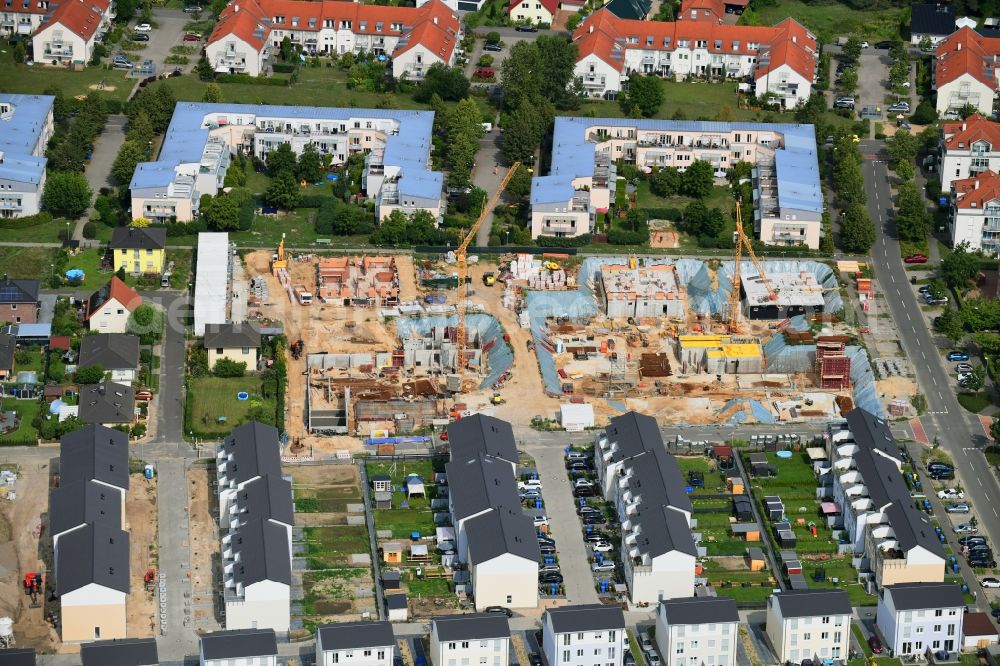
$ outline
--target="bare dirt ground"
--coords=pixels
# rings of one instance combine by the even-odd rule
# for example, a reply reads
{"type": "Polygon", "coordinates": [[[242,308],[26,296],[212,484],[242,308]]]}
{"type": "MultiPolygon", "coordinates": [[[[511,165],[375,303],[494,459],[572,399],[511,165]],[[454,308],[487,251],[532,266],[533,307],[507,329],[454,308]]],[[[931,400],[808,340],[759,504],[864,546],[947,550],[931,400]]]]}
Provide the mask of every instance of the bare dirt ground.
{"type": "Polygon", "coordinates": [[[908,377],[903,377],[895,376],[876,381],[876,388],[883,405],[887,405],[894,399],[903,399],[909,401],[918,391],[915,380],[908,377]]]}
{"type": "Polygon", "coordinates": [[[656,248],[675,248],[679,247],[679,236],[668,220],[650,220],[650,246],[656,248]]]}
{"type": "MultiPolygon", "coordinates": [[[[47,585],[49,575],[45,560],[51,561],[51,543],[46,532],[50,471],[48,463],[15,466],[18,477],[15,487],[15,501],[0,499],[0,617],[10,617],[15,621],[14,634],[17,647],[32,647],[40,651],[52,651],[58,643],[58,635],[44,619],[44,607],[30,608],[30,597],[23,593],[23,576],[30,571],[45,572],[47,585]]],[[[8,470],[14,466],[4,465],[8,470]]]]}
{"type": "Polygon", "coordinates": [[[218,559],[217,506],[210,489],[209,484],[214,476],[205,466],[196,466],[187,473],[190,516],[191,563],[192,605],[199,628],[205,628],[205,622],[214,623],[215,582],[216,578],[215,563],[218,559]]]}
{"type": "Polygon", "coordinates": [[[144,576],[148,569],[156,566],[158,553],[157,538],[158,517],[156,499],[156,491],[157,481],[145,479],[142,473],[130,475],[130,484],[126,499],[126,529],[130,534],[130,552],[131,588],[127,599],[128,617],[126,632],[129,637],[150,637],[154,635],[157,611],[155,593],[145,591],[144,576]]]}

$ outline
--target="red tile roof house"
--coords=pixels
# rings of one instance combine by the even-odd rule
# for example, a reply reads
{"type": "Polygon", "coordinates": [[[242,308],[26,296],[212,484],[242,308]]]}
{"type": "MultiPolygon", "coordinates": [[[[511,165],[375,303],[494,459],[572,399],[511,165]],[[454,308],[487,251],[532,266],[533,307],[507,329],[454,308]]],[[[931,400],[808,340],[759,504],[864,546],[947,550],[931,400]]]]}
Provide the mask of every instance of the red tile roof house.
{"type": "MultiPolygon", "coordinates": [[[[546,24],[551,24],[555,17],[556,13],[560,8],[559,0],[510,0],[505,10],[513,21],[517,23],[546,24]]],[[[582,5],[571,7],[575,11],[579,10],[582,5]]]]}
{"type": "Polygon", "coordinates": [[[36,323],[39,306],[38,300],[39,284],[38,280],[29,280],[9,279],[5,273],[0,281],[0,323],[36,323]]]}
{"type": "Polygon", "coordinates": [[[125,333],[129,316],[142,302],[142,297],[116,276],[112,276],[111,280],[91,295],[87,302],[85,315],[89,330],[101,333],[125,333]]]}
{"type": "Polygon", "coordinates": [[[90,63],[93,53],[94,47],[108,30],[115,15],[113,0],[60,0],[48,16],[40,25],[32,37],[34,58],[36,62],[48,65],[65,66],[69,65],[82,67],[90,63]]]}
{"type": "Polygon", "coordinates": [[[393,76],[421,80],[428,68],[435,63],[454,64],[456,46],[461,37],[459,18],[440,0],[432,0],[418,8],[368,5],[332,0],[313,1],[293,0],[233,0],[223,11],[206,44],[206,56],[216,72],[243,73],[253,76],[266,75],[270,70],[270,58],[286,36],[310,54],[371,52],[391,57],[393,76]]]}
{"type": "Polygon", "coordinates": [[[951,181],[952,205],[949,218],[950,228],[953,246],[966,242],[971,250],[980,249],[992,256],[997,256],[1000,251],[1000,174],[987,170],[969,178],[951,181]]]}
{"type": "Polygon", "coordinates": [[[751,75],[754,80],[754,93],[759,99],[769,94],[775,96],[784,108],[794,108],[808,99],[815,77],[817,45],[815,36],[794,20],[787,19],[773,27],[726,25],[704,21],[657,22],[619,19],[603,8],[588,17],[572,35],[579,48],[575,73],[582,78],[585,89],[593,96],[602,96],[608,92],[618,92],[631,73],[650,74],[681,79],[690,75],[716,79],[742,79],[751,75]]]}
{"type": "Polygon", "coordinates": [[[967,104],[974,105],[982,115],[992,115],[995,96],[998,89],[998,69],[1000,65],[1000,38],[984,37],[965,26],[944,39],[936,49],[932,72],[933,86],[937,93],[936,108],[939,113],[947,117],[957,117],[957,111],[967,104]]]}

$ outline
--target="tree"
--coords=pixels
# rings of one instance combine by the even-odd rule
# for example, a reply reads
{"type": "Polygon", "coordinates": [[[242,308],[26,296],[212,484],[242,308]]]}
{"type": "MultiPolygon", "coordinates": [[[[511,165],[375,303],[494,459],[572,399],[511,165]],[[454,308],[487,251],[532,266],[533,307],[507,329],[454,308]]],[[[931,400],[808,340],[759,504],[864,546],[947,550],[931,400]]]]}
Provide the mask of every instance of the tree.
{"type": "Polygon", "coordinates": [[[213,82],[214,83],[209,83],[204,92],[202,101],[206,103],[218,103],[222,102],[222,91],[220,86],[213,82]]]}
{"type": "Polygon", "coordinates": [[[935,318],[934,323],[934,329],[949,339],[951,342],[956,343],[964,337],[964,328],[962,320],[958,312],[954,309],[948,306],[940,316],[935,318]]]}
{"type": "Polygon", "coordinates": [[[634,75],[630,78],[628,90],[620,95],[620,102],[623,112],[630,116],[641,115],[645,117],[651,117],[659,111],[664,98],[662,81],[655,75],[644,76],[634,75]]]}
{"type": "Polygon", "coordinates": [[[682,175],[682,185],[681,189],[682,193],[693,198],[702,199],[708,196],[712,191],[714,187],[714,169],[711,164],[703,160],[697,160],[689,165],[682,175]]]}
{"type": "Polygon", "coordinates": [[[539,145],[545,129],[538,110],[528,99],[524,99],[522,104],[511,114],[505,124],[501,140],[501,150],[505,158],[509,161],[525,160],[532,156],[539,145]]]}
{"type": "Polygon", "coordinates": [[[661,197],[666,197],[675,196],[682,190],[682,175],[675,167],[661,167],[653,172],[649,179],[650,190],[654,194],[661,197]]]}
{"type": "Polygon", "coordinates": [[[467,98],[470,84],[460,67],[448,67],[440,63],[435,63],[427,71],[423,81],[413,94],[414,100],[423,103],[429,102],[432,96],[436,94],[443,100],[450,101],[456,101],[467,98]]]}
{"type": "Polygon", "coordinates": [[[902,161],[895,165],[895,169],[896,175],[903,181],[908,181],[913,179],[915,175],[915,169],[912,162],[906,161],[902,161]]]}
{"type": "MultiPolygon", "coordinates": [[[[577,13],[572,13],[568,18],[566,22],[566,29],[572,33],[580,23],[582,19],[581,14],[577,13]]],[[[664,3],[661,7],[661,9],[669,4],[670,3],[664,3]]],[[[670,20],[668,19],[661,19],[657,18],[657,20],[670,20]]]]}
{"type": "Polygon", "coordinates": [[[78,384],[96,384],[102,382],[105,377],[105,370],[100,364],[86,366],[80,367],[76,370],[75,379],[78,384]]]}
{"type": "Polygon", "coordinates": [[[856,36],[852,35],[843,46],[841,53],[844,61],[852,64],[857,63],[860,58],[862,49],[860,39],[856,36]]]}
{"type": "Polygon", "coordinates": [[[901,161],[913,161],[916,157],[918,150],[918,143],[916,137],[911,134],[908,130],[900,129],[891,137],[886,140],[886,147],[889,158],[891,164],[895,164],[901,161]]]}
{"type": "Polygon", "coordinates": [[[294,210],[298,203],[300,196],[300,190],[299,186],[291,172],[285,171],[278,174],[271,182],[264,195],[265,201],[271,205],[276,206],[285,210],[294,210]]]}
{"type": "Polygon", "coordinates": [[[314,144],[310,142],[305,147],[299,156],[297,164],[297,175],[300,180],[304,180],[309,183],[316,183],[322,180],[324,171],[322,165],[322,161],[314,144]]]}
{"type": "Polygon", "coordinates": [[[501,38],[499,32],[495,31],[491,31],[486,34],[485,40],[487,44],[493,45],[500,44],[501,38]]]}
{"type": "Polygon", "coordinates": [[[841,244],[844,251],[851,254],[866,254],[871,248],[875,239],[875,229],[862,203],[852,203],[848,208],[840,226],[841,244]]]}
{"type": "Polygon", "coordinates": [[[921,125],[929,125],[937,121],[938,114],[933,104],[927,100],[923,100],[918,104],[910,118],[911,123],[921,125]]]}
{"type": "Polygon", "coordinates": [[[47,177],[42,198],[42,205],[44,209],[57,215],[61,215],[72,218],[77,218],[87,210],[91,202],[92,192],[86,179],[82,173],[52,173],[47,177]]]}
{"type": "Polygon", "coordinates": [[[537,104],[547,101],[561,108],[572,108],[578,104],[577,94],[569,88],[574,79],[574,70],[578,47],[565,37],[542,35],[534,42],[518,42],[511,47],[508,57],[503,60],[500,83],[505,110],[517,110],[525,100],[537,104]]]}
{"type": "Polygon", "coordinates": [[[977,106],[971,103],[967,103],[957,110],[957,115],[963,120],[967,119],[970,116],[980,112],[977,106]]]}
{"type": "Polygon", "coordinates": [[[141,111],[128,121],[128,132],[125,140],[133,142],[144,148],[144,153],[148,155],[149,146],[156,134],[151,119],[146,111],[141,111]]]}
{"type": "Polygon", "coordinates": [[[201,214],[208,228],[217,231],[230,231],[239,229],[239,206],[234,198],[224,195],[213,197],[207,194],[202,196],[200,208],[201,214]]]}
{"type": "Polygon", "coordinates": [[[914,241],[920,241],[927,238],[930,229],[931,221],[930,215],[925,207],[921,193],[914,181],[905,179],[898,187],[898,194],[897,211],[895,221],[898,235],[901,240],[914,241]]]}
{"type": "Polygon", "coordinates": [[[984,387],[986,374],[984,366],[979,365],[974,367],[971,373],[965,381],[965,388],[973,392],[978,392],[984,387]]]}
{"type": "Polygon", "coordinates": [[[509,195],[516,199],[524,199],[530,194],[531,186],[531,175],[526,167],[521,165],[514,174],[508,184],[506,191],[509,195]]]}
{"type": "Polygon", "coordinates": [[[51,85],[45,89],[44,94],[54,97],[53,104],[53,115],[55,123],[62,123],[68,120],[70,111],[68,103],[62,90],[59,86],[51,85]]]}
{"type": "Polygon", "coordinates": [[[281,58],[284,62],[289,62],[292,58],[294,54],[295,48],[292,43],[290,37],[286,35],[280,43],[279,50],[281,58]]]}
{"type": "Polygon", "coordinates": [[[14,62],[18,64],[22,64],[25,62],[27,53],[26,52],[26,48],[23,41],[19,41],[14,45],[13,52],[13,56],[14,62]]]}
{"type": "Polygon", "coordinates": [[[213,374],[219,377],[244,377],[247,367],[247,362],[236,362],[225,357],[219,357],[212,370],[213,374]]]}
{"type": "Polygon", "coordinates": [[[976,297],[966,301],[960,312],[961,318],[965,326],[974,333],[985,331],[991,331],[1000,328],[1000,302],[993,299],[987,299],[976,297]]]}
{"type": "Polygon", "coordinates": [[[994,443],[1000,442],[1000,418],[994,418],[991,423],[989,433],[992,440],[993,438],[994,443]]]}
{"type": "Polygon", "coordinates": [[[277,176],[283,173],[294,174],[297,166],[297,159],[289,143],[283,143],[267,154],[266,161],[268,173],[272,178],[277,176]]]}
{"type": "Polygon", "coordinates": [[[856,91],[858,87],[858,73],[853,69],[849,69],[844,71],[836,85],[838,90],[844,93],[852,93],[856,91]]]}
{"type": "Polygon", "coordinates": [[[132,141],[125,141],[122,145],[118,153],[112,166],[111,173],[114,180],[120,185],[127,186],[131,180],[137,165],[146,159],[146,151],[139,145],[132,141]]]}
{"type": "Polygon", "coordinates": [[[974,254],[969,252],[967,243],[962,243],[941,261],[941,274],[947,284],[953,288],[963,287],[978,276],[979,270],[979,258],[974,254]]]}
{"type": "Polygon", "coordinates": [[[164,325],[164,319],[162,311],[146,302],[136,308],[130,315],[127,321],[126,328],[128,333],[138,336],[142,344],[147,345],[156,344],[162,337],[164,325]]]}

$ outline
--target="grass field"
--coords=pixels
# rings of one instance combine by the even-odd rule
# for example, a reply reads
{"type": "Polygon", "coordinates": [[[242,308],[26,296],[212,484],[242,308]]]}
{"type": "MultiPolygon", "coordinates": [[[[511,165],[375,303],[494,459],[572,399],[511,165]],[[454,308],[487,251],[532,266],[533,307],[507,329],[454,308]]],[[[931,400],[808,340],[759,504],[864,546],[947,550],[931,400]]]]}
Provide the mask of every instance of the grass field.
{"type": "Polygon", "coordinates": [[[104,81],[106,90],[98,92],[102,96],[125,101],[135,82],[127,79],[123,70],[107,70],[101,67],[88,67],[81,71],[72,71],[64,68],[18,65],[13,62],[13,48],[4,48],[0,53],[0,92],[10,92],[34,94],[41,94],[50,86],[60,87],[67,98],[96,92],[89,87],[104,81]],[[113,86],[113,91],[107,90],[113,86]]]}
{"type": "Polygon", "coordinates": [[[989,394],[984,392],[972,393],[963,393],[957,395],[958,402],[967,410],[974,413],[980,412],[991,404],[989,394]]]}
{"type": "Polygon", "coordinates": [[[345,565],[349,556],[353,554],[370,554],[367,528],[364,526],[338,525],[326,527],[303,527],[303,538],[306,546],[305,555],[310,569],[325,569],[345,565]]]}
{"type": "Polygon", "coordinates": [[[95,290],[107,282],[113,274],[111,270],[100,271],[101,258],[104,253],[104,249],[88,249],[81,251],[67,260],[65,270],[79,269],[85,272],[85,279],[80,285],[81,289],[95,290]]]}
{"type": "Polygon", "coordinates": [[[41,409],[40,402],[33,400],[19,400],[12,398],[3,398],[2,407],[4,411],[14,410],[20,418],[17,430],[0,436],[0,446],[5,442],[21,442],[28,439],[37,440],[39,431],[31,424],[41,409]]]}
{"type": "MultiPolygon", "coordinates": [[[[261,378],[248,376],[240,378],[203,377],[190,379],[187,399],[191,404],[190,412],[193,426],[203,433],[220,434],[227,434],[237,425],[244,421],[255,402],[254,395],[259,396],[261,385],[261,378]],[[244,401],[237,400],[237,394],[242,390],[250,393],[252,399],[244,401]],[[216,420],[222,415],[227,419],[221,423],[216,420]]],[[[273,414],[275,407],[272,400],[265,400],[263,405],[264,413],[273,414]]]]}
{"type": "Polygon", "coordinates": [[[50,267],[60,250],[55,248],[25,247],[0,247],[0,265],[10,278],[24,279],[29,278],[46,280],[49,276],[51,271],[50,267]]]}
{"type": "Polygon", "coordinates": [[[297,486],[294,490],[294,500],[297,513],[342,513],[346,512],[348,504],[356,504],[362,502],[360,490],[354,486],[338,485],[316,487],[312,486],[307,487],[297,486]]]}
{"type": "Polygon", "coordinates": [[[815,33],[827,33],[829,38],[849,35],[855,32],[870,39],[886,39],[898,35],[899,21],[903,10],[895,9],[858,11],[845,4],[836,2],[822,3],[811,3],[800,0],[782,0],[782,2],[767,6],[760,7],[755,10],[763,25],[773,25],[789,17],[794,18],[815,33]]]}
{"type": "Polygon", "coordinates": [[[1,233],[4,241],[13,242],[60,243],[59,232],[72,228],[75,223],[63,218],[55,218],[47,223],[17,228],[4,228],[1,233]]]}
{"type": "Polygon", "coordinates": [[[373,514],[376,530],[391,530],[393,538],[408,538],[412,532],[418,532],[423,536],[432,536],[436,530],[429,502],[435,497],[435,486],[431,481],[436,468],[443,472],[443,462],[431,461],[404,461],[395,464],[387,463],[370,463],[366,465],[369,479],[377,475],[389,475],[392,479],[392,509],[376,509],[373,514]],[[420,475],[424,481],[427,496],[423,498],[418,497],[408,498],[402,485],[407,475],[412,473],[420,475]]]}

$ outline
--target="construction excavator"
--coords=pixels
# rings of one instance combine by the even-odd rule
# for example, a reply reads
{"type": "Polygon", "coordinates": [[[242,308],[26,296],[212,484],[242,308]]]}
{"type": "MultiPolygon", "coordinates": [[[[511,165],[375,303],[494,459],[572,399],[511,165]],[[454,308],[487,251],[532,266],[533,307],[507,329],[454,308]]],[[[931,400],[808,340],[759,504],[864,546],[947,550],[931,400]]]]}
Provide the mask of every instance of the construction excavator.
{"type": "Polygon", "coordinates": [[[481,213],[464,238],[455,253],[459,289],[462,290],[458,306],[456,334],[456,346],[457,352],[456,371],[460,372],[467,364],[466,354],[467,337],[466,332],[466,312],[468,308],[469,287],[466,283],[468,270],[467,257],[467,250],[487,216],[497,205],[503,192],[516,172],[521,163],[516,160],[507,172],[496,190],[488,202],[484,205],[481,213]]]}
{"type": "Polygon", "coordinates": [[[736,236],[732,282],[732,289],[729,300],[729,309],[727,325],[729,332],[737,334],[744,332],[743,326],[740,320],[742,293],[741,295],[741,279],[742,255],[744,248],[756,268],[771,301],[777,300],[777,292],[772,286],[760,261],[755,254],[750,241],[743,228],[741,200],[738,196],[736,210],[736,236]]]}

